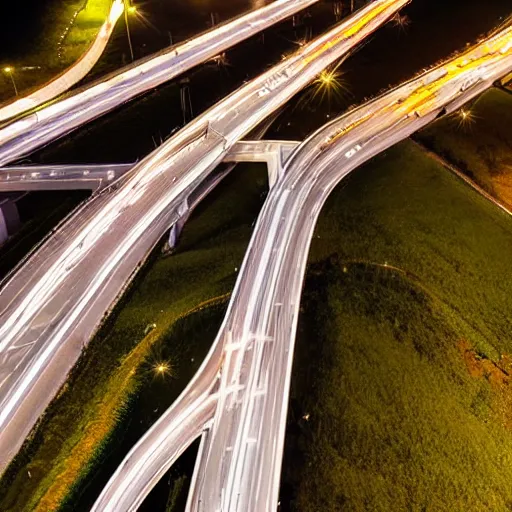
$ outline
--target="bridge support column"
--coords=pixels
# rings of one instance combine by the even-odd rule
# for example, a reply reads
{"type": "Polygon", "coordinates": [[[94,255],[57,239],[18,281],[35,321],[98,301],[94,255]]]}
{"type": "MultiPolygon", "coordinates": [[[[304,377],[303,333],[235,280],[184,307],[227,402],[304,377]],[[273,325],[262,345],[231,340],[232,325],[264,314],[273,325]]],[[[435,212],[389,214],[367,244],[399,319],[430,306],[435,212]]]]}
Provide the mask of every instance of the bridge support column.
{"type": "Polygon", "coordinates": [[[21,227],[21,223],[16,203],[17,200],[21,198],[23,194],[11,194],[11,197],[0,200],[0,244],[6,241],[10,235],[14,234],[21,227]]]}
{"type": "Polygon", "coordinates": [[[274,154],[275,155],[269,155],[267,162],[268,179],[269,183],[269,189],[272,189],[275,184],[279,179],[282,173],[282,167],[279,156],[274,154]]]}
{"type": "Polygon", "coordinates": [[[193,119],[192,103],[189,85],[191,81],[187,78],[180,81],[180,99],[183,118],[183,124],[185,125],[193,119]]]}
{"type": "Polygon", "coordinates": [[[177,243],[179,236],[181,233],[182,226],[180,226],[180,222],[179,221],[172,225],[172,226],[169,233],[169,237],[168,241],[169,249],[172,250],[177,246],[177,243]]]}
{"type": "Polygon", "coordinates": [[[173,251],[176,247],[180,236],[184,226],[190,214],[190,211],[188,201],[188,197],[179,207],[177,212],[179,216],[176,222],[171,226],[168,240],[169,250],[173,251]]]}

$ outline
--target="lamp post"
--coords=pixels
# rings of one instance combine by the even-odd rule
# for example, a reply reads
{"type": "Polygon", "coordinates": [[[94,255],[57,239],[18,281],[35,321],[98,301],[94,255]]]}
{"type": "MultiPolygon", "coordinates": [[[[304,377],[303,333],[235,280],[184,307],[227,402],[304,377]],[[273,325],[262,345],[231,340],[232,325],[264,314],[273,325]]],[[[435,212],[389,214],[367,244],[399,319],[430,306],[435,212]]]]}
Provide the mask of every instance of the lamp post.
{"type": "Polygon", "coordinates": [[[16,96],[18,96],[18,91],[14,78],[13,74],[14,72],[14,68],[10,66],[8,66],[3,69],[4,73],[5,73],[10,76],[16,96]]]}
{"type": "Polygon", "coordinates": [[[129,0],[125,0],[125,10],[124,8],[125,21],[129,46],[132,62],[134,61],[134,56],[129,26],[129,14],[135,14],[137,10],[135,6],[133,5],[129,5],[129,0]]]}

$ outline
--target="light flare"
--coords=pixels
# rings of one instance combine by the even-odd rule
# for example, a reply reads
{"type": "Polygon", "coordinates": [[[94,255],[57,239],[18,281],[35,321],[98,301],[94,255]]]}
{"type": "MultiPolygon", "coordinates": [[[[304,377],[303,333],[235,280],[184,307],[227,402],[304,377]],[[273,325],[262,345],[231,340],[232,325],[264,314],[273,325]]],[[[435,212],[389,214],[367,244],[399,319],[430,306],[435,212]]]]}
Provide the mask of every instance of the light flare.
{"type": "Polygon", "coordinates": [[[320,100],[324,100],[327,96],[328,101],[333,96],[341,96],[342,91],[346,91],[346,87],[341,77],[342,75],[340,71],[338,71],[338,65],[334,69],[322,71],[318,77],[313,83],[314,89],[311,99],[314,99],[320,95],[320,100]]]}
{"type": "Polygon", "coordinates": [[[155,364],[153,368],[156,374],[161,375],[163,376],[171,373],[171,367],[169,363],[164,361],[165,362],[160,362],[156,364],[155,364]]]}
{"type": "Polygon", "coordinates": [[[470,110],[466,109],[461,109],[458,113],[458,127],[461,128],[467,128],[473,124],[475,122],[476,118],[475,116],[470,110]]]}

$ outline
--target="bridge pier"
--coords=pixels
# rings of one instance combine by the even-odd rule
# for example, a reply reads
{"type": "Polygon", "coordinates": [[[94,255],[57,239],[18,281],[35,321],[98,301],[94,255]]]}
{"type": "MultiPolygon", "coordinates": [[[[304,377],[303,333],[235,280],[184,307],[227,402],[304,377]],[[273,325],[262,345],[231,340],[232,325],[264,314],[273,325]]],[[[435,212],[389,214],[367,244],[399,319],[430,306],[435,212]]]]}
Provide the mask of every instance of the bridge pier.
{"type": "Polygon", "coordinates": [[[169,232],[169,236],[168,240],[169,250],[172,251],[176,248],[180,236],[184,226],[188,219],[190,215],[191,211],[189,207],[188,198],[179,206],[178,211],[178,218],[176,222],[172,225],[169,232]]]}
{"type": "Polygon", "coordinates": [[[23,194],[13,194],[0,199],[0,245],[4,242],[21,227],[21,223],[16,202],[23,194]]]}

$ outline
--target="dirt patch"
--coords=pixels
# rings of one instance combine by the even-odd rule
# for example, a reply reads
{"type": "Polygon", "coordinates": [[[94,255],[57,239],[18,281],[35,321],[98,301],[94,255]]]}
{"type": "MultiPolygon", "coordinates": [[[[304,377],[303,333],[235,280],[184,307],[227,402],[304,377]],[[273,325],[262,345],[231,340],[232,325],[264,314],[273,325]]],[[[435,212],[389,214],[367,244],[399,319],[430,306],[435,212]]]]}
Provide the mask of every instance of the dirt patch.
{"type": "Polygon", "coordinates": [[[492,407],[493,411],[497,414],[503,426],[512,431],[512,357],[508,354],[502,354],[497,362],[479,354],[474,350],[468,341],[463,339],[459,341],[458,348],[464,360],[464,362],[469,374],[474,378],[487,380],[493,393],[492,407]]]}
{"type": "Polygon", "coordinates": [[[468,341],[463,339],[459,341],[458,348],[462,355],[467,368],[471,376],[477,378],[482,377],[488,380],[491,385],[496,386],[500,386],[509,385],[511,380],[512,364],[512,359],[509,355],[503,354],[497,363],[484,356],[480,355],[473,349],[468,341]]]}
{"type": "Polygon", "coordinates": [[[508,208],[512,208],[512,165],[508,165],[503,173],[493,178],[493,183],[498,197],[508,208]]]}

